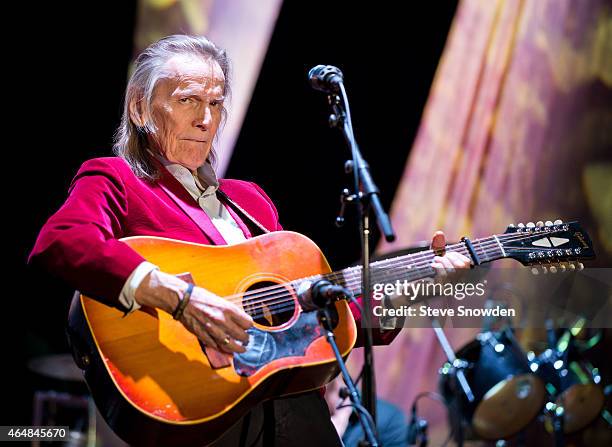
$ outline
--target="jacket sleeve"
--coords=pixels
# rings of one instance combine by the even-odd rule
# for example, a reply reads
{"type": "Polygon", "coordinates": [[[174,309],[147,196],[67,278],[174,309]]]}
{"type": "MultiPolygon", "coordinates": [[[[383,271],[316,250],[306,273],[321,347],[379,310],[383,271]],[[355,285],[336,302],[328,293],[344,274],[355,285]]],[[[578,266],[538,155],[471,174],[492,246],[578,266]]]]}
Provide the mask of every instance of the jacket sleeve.
{"type": "Polygon", "coordinates": [[[118,298],[126,281],[134,269],[146,259],[117,238],[123,237],[128,210],[127,192],[123,181],[118,171],[108,159],[94,159],[84,163],[71,183],[67,200],[55,214],[50,217],[41,230],[28,260],[30,264],[42,268],[59,277],[83,293],[122,310],[127,310],[119,303],[118,298]]]}
{"type": "MultiPolygon", "coordinates": [[[[389,345],[399,333],[402,327],[401,324],[399,328],[387,330],[377,327],[376,320],[378,319],[370,310],[371,320],[373,324],[372,335],[374,345],[389,345]]],[[[362,327],[362,318],[360,309],[352,302],[349,302],[349,306],[353,315],[354,316],[357,328],[357,338],[355,347],[362,347],[364,343],[362,327]]],[[[363,297],[361,296],[357,297],[357,299],[362,308],[364,307],[363,297]]],[[[372,305],[374,304],[374,300],[370,300],[372,305]]]]}

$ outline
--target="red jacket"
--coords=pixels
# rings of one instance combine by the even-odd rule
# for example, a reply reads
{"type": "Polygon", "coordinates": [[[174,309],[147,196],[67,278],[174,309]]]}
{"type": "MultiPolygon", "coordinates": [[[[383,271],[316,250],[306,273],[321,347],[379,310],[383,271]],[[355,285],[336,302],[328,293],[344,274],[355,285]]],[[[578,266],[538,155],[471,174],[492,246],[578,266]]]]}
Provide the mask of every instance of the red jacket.
{"type": "MultiPolygon", "coordinates": [[[[67,200],[42,228],[29,258],[31,264],[40,265],[86,295],[94,297],[107,304],[124,310],[118,300],[120,292],[132,271],[146,259],[118,239],[130,236],[158,236],[203,244],[226,244],[208,216],[180,183],[160,164],[161,178],[152,182],[136,177],[127,163],[121,158],[109,157],[89,160],[82,165],[71,184],[67,200]]],[[[268,196],[255,183],[237,180],[221,179],[218,187],[267,229],[271,231],[281,230],[277,210],[268,196]]],[[[229,211],[248,239],[257,230],[228,207],[229,211]]],[[[376,343],[389,343],[397,332],[391,331],[382,336],[376,331],[376,343]]],[[[352,307],[359,328],[360,320],[359,310],[352,307]]]]}

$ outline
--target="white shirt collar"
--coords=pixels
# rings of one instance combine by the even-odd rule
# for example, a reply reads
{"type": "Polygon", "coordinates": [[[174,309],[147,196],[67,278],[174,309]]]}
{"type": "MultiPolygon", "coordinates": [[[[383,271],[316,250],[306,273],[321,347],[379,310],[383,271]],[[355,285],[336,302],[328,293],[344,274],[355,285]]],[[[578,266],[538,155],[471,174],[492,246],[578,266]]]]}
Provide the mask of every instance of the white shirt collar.
{"type": "Polygon", "coordinates": [[[213,167],[208,160],[201,166],[197,170],[197,175],[195,175],[187,168],[180,164],[171,162],[161,155],[148,151],[161,162],[164,166],[178,181],[186,187],[189,192],[197,198],[202,197],[206,197],[216,193],[219,186],[219,182],[213,167]]]}

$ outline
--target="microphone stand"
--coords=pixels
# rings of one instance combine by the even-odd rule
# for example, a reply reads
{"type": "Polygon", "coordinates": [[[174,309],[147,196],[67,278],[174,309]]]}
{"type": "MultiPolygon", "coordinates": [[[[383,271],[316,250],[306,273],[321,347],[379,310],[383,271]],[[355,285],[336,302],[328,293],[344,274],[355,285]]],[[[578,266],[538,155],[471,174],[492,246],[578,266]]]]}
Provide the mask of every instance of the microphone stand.
{"type": "Polygon", "coordinates": [[[342,194],[343,204],[356,202],[359,206],[362,261],[362,290],[363,302],[362,331],[364,343],[364,366],[362,392],[365,409],[371,414],[374,424],[376,424],[376,387],[374,369],[372,326],[370,313],[371,305],[371,282],[369,266],[370,258],[369,235],[370,235],[369,216],[370,210],[373,210],[380,230],[387,241],[392,242],[395,238],[389,217],[383,209],[379,196],[379,191],[374,182],[369,171],[369,166],[363,158],[356,142],[353,130],[348,100],[343,82],[338,82],[338,91],[340,96],[336,93],[328,93],[328,100],[332,110],[329,121],[331,127],[340,127],[351,152],[352,164],[347,164],[354,174],[354,191],[352,195],[342,194]]]}
{"type": "Polygon", "coordinates": [[[365,434],[367,446],[372,447],[378,447],[379,444],[375,435],[376,427],[374,420],[360,402],[359,394],[346,366],[343,358],[336,342],[335,335],[333,331],[334,321],[337,321],[337,312],[332,300],[328,300],[317,312],[318,319],[326,334],[327,341],[331,346],[341,370],[342,375],[349,392],[347,396],[351,399],[351,403],[357,414],[365,434]]]}

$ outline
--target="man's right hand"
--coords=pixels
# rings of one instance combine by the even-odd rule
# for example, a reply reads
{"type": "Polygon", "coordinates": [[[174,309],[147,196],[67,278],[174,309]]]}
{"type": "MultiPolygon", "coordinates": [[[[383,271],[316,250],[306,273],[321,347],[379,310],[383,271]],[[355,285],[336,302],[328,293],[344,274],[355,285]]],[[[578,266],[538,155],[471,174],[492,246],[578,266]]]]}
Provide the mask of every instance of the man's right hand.
{"type": "MultiPolygon", "coordinates": [[[[240,306],[224,299],[200,287],[194,287],[190,300],[180,320],[184,327],[198,337],[206,346],[229,353],[240,352],[245,352],[249,337],[245,331],[253,325],[253,319],[242,310],[240,306]]],[[[178,295],[182,296],[187,286],[186,282],[172,275],[154,269],[143,280],[136,290],[134,295],[137,302],[142,306],[156,307],[172,314],[179,302],[178,295]]]]}
{"type": "Polygon", "coordinates": [[[253,326],[253,319],[237,305],[226,300],[200,287],[195,287],[192,293],[191,298],[180,320],[187,329],[194,334],[207,346],[230,353],[237,352],[245,352],[245,347],[248,343],[249,337],[246,330],[253,326]]]}

